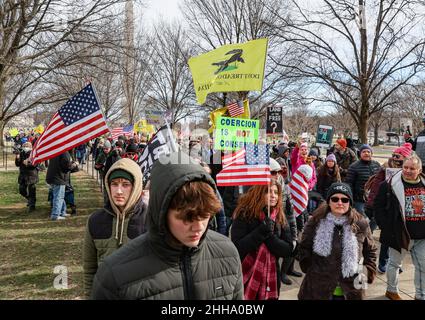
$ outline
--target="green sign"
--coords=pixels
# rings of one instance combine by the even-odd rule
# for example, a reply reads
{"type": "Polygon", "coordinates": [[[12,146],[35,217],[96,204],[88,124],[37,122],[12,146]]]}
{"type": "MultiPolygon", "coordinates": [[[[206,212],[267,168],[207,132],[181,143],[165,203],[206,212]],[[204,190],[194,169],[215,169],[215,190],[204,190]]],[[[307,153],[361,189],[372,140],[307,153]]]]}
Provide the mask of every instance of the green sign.
{"type": "Polygon", "coordinates": [[[328,148],[332,145],[333,131],[334,131],[332,126],[324,125],[319,125],[317,133],[317,136],[315,145],[321,147],[328,148]]]}
{"type": "Polygon", "coordinates": [[[218,117],[215,126],[216,126],[215,135],[214,150],[235,150],[243,148],[247,144],[258,144],[259,128],[259,120],[255,120],[238,118],[222,117],[218,117]]]}

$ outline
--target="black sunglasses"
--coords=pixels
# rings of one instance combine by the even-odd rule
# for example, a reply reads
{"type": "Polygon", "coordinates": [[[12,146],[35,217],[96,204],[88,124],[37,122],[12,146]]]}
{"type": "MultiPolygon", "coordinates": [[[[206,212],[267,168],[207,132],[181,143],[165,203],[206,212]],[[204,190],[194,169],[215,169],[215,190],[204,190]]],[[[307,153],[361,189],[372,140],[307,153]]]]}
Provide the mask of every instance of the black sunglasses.
{"type": "Polygon", "coordinates": [[[340,199],[341,201],[341,202],[345,204],[349,202],[351,200],[348,198],[332,197],[331,196],[330,200],[335,203],[337,203],[340,199]]]}
{"type": "Polygon", "coordinates": [[[396,159],[400,159],[401,157],[401,155],[397,154],[392,154],[392,157],[396,159]]]}

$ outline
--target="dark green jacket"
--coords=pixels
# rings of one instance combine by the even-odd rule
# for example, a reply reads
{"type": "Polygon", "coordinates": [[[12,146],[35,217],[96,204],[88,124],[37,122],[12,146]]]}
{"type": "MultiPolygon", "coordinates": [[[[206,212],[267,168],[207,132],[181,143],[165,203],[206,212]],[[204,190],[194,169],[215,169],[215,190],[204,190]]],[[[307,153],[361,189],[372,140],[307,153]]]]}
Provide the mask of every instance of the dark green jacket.
{"type": "MultiPolygon", "coordinates": [[[[201,166],[193,164],[163,164],[157,160],[152,169],[150,196],[148,208],[148,232],[140,236],[121,248],[105,259],[94,279],[92,295],[92,299],[187,299],[191,300],[222,299],[243,299],[243,288],[241,264],[237,250],[230,239],[211,230],[206,231],[200,241],[198,247],[190,248],[176,244],[168,230],[166,218],[170,201],[179,188],[188,182],[196,180],[205,181],[216,189],[214,182],[201,166]]],[[[180,154],[184,163],[188,163],[188,157],[183,154],[173,153],[170,158],[175,160],[180,154]]]]}
{"type": "MultiPolygon", "coordinates": [[[[146,231],[146,208],[141,198],[142,188],[142,176],[140,168],[135,162],[129,159],[121,159],[112,166],[106,177],[106,182],[110,173],[116,169],[122,169],[127,171],[132,174],[135,180],[132,192],[122,213],[112,201],[108,201],[104,208],[98,210],[89,216],[86,228],[83,249],[84,290],[85,297],[89,298],[91,293],[93,280],[98,268],[106,257],[110,255],[124,244],[137,237],[146,231]]],[[[106,190],[108,194],[108,200],[111,196],[109,184],[106,184],[106,190]]]]}

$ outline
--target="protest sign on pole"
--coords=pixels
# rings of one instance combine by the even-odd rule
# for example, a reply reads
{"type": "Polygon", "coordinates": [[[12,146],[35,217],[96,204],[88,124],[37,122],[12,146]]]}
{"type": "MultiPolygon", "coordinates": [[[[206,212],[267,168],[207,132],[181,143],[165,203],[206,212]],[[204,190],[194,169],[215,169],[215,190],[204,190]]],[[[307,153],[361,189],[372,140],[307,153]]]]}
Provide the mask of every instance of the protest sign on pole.
{"type": "Polygon", "coordinates": [[[165,124],[165,116],[164,112],[156,110],[146,110],[145,113],[146,119],[148,123],[159,127],[165,124]]]}
{"type": "Polygon", "coordinates": [[[258,144],[259,126],[259,120],[244,119],[240,118],[218,117],[215,125],[217,129],[215,130],[214,145],[214,150],[238,150],[236,149],[244,148],[245,144],[258,144]]]}
{"type": "Polygon", "coordinates": [[[332,145],[332,142],[334,130],[332,126],[324,125],[319,125],[318,128],[317,134],[316,141],[315,145],[319,147],[328,148],[332,145]]]}
{"type": "Polygon", "coordinates": [[[283,130],[283,113],[282,115],[283,110],[282,106],[271,106],[267,108],[267,112],[266,131],[267,135],[272,134],[270,135],[282,134],[283,130]]]}

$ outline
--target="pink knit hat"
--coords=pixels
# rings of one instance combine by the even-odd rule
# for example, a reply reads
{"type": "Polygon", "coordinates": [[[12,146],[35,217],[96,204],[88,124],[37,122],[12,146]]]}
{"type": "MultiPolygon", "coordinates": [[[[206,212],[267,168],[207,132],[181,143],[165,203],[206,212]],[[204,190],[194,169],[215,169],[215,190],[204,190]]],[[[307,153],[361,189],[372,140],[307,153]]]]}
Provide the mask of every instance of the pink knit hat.
{"type": "Polygon", "coordinates": [[[411,154],[412,150],[412,145],[410,143],[406,143],[401,146],[395,149],[394,152],[395,153],[401,154],[402,156],[407,157],[411,154]]]}

